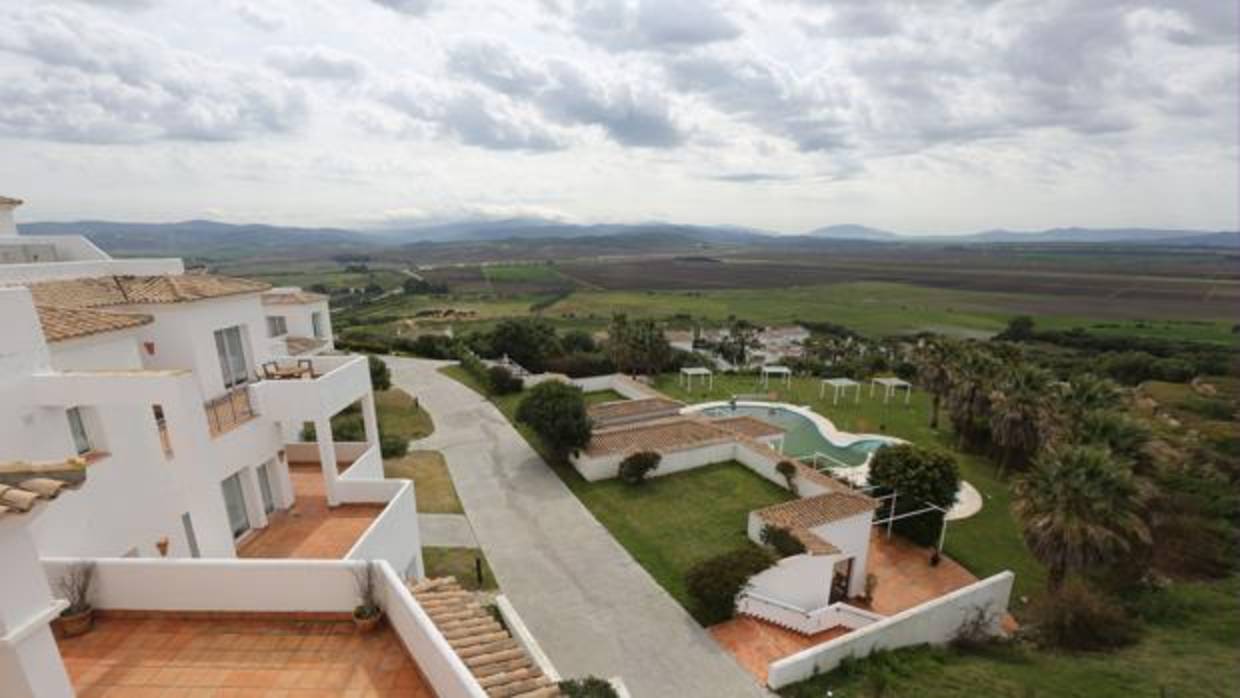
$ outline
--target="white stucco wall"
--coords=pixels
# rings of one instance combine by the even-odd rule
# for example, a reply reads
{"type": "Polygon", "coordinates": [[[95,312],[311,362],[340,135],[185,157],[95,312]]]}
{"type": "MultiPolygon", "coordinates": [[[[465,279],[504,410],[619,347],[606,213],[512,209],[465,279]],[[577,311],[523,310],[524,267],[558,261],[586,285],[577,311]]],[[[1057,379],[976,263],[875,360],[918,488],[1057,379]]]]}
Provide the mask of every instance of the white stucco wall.
{"type": "Polygon", "coordinates": [[[854,558],[848,591],[849,598],[864,595],[870,536],[872,532],[873,511],[867,511],[851,517],[812,528],[811,532],[828,541],[840,549],[843,558],[854,558]]]}
{"type": "Polygon", "coordinates": [[[957,635],[962,624],[969,621],[982,609],[990,620],[989,630],[994,634],[1000,633],[1000,624],[1007,608],[1014,579],[1012,572],[1005,571],[842,636],[771,663],[768,674],[768,686],[777,689],[834,669],[846,657],[865,657],[877,649],[892,649],[923,644],[943,644],[949,642],[957,635]]]}

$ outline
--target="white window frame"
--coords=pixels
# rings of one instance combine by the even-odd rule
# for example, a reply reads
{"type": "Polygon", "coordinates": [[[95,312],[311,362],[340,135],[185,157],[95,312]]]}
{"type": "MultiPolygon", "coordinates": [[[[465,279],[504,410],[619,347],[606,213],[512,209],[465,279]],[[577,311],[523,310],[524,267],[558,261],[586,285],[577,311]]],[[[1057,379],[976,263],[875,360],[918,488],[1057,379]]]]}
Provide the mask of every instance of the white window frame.
{"type": "Polygon", "coordinates": [[[326,331],[324,324],[323,312],[319,311],[315,311],[311,313],[312,332],[315,339],[324,339],[326,331]]]}
{"type": "Polygon", "coordinates": [[[268,335],[270,338],[274,338],[284,336],[288,334],[287,323],[287,319],[283,316],[266,316],[268,335]]]}
{"type": "Polygon", "coordinates": [[[94,450],[94,446],[89,431],[86,426],[86,420],[79,405],[66,409],[66,415],[77,455],[83,455],[94,450]]]}
{"type": "Polygon", "coordinates": [[[217,329],[214,333],[218,359],[220,363],[221,376],[226,390],[249,382],[249,362],[245,345],[245,335],[243,326],[238,325],[217,329]],[[229,340],[235,337],[236,342],[234,346],[229,340]]]}

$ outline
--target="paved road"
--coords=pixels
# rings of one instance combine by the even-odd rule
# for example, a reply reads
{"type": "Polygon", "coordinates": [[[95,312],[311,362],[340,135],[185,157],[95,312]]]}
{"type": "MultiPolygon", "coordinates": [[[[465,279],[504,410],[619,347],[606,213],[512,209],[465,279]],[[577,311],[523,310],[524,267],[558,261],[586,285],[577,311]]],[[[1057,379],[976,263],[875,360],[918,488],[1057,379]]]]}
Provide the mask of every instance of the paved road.
{"type": "Polygon", "coordinates": [[[477,538],[500,585],[563,676],[621,676],[635,698],[725,698],[769,695],[646,573],[581,504],[492,404],[463,386],[435,371],[443,362],[387,357],[395,385],[417,396],[434,417],[436,431],[416,447],[441,450],[477,538]]]}
{"type": "Polygon", "coordinates": [[[418,513],[419,529],[423,546],[440,547],[453,547],[476,548],[478,544],[467,517],[460,514],[440,514],[418,513]]]}

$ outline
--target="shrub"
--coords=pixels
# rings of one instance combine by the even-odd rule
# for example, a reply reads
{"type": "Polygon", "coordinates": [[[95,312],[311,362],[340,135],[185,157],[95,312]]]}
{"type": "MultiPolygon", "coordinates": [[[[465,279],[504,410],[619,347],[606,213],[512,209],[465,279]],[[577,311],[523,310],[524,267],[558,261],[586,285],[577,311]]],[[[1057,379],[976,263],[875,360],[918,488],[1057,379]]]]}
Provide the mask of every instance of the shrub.
{"type": "Polygon", "coordinates": [[[545,371],[559,373],[575,378],[608,374],[616,372],[616,366],[609,356],[601,352],[575,352],[548,359],[545,363],[545,371]]]}
{"type": "Polygon", "coordinates": [[[496,395],[506,395],[518,392],[523,389],[523,381],[519,378],[515,377],[510,370],[503,366],[496,365],[490,367],[487,371],[487,384],[491,392],[496,395]]]}
{"type": "Polygon", "coordinates": [[[546,359],[562,354],[560,342],[552,325],[542,318],[514,318],[504,320],[498,324],[490,334],[491,352],[496,355],[504,354],[521,366],[532,372],[542,372],[546,359]]]}
{"type": "Polygon", "coordinates": [[[381,435],[380,440],[380,446],[381,456],[385,459],[404,457],[408,452],[409,441],[405,439],[394,435],[381,435]]]}
{"type": "Polygon", "coordinates": [[[372,388],[375,390],[387,390],[391,388],[390,370],[384,361],[372,354],[367,356],[372,388]]]}
{"type": "Polygon", "coordinates": [[[794,495],[798,495],[798,489],[795,481],[795,477],[797,469],[795,464],[791,461],[787,460],[783,460],[776,464],[776,470],[785,480],[789,491],[794,495]]]}
{"type": "Polygon", "coordinates": [[[694,565],[686,575],[686,585],[695,607],[695,614],[705,625],[725,621],[733,615],[737,596],[752,576],[768,568],[774,561],[773,555],[762,549],[751,545],[706,559],[694,565]]]}
{"type": "Polygon", "coordinates": [[[400,339],[395,343],[398,348],[415,356],[433,359],[456,359],[456,342],[453,338],[443,335],[424,334],[412,339],[400,339]]]}
{"type": "Polygon", "coordinates": [[[516,414],[517,420],[533,429],[545,444],[560,458],[589,444],[592,426],[586,412],[585,401],[581,390],[577,387],[555,381],[548,381],[532,387],[519,405],[516,414]]]}
{"type": "Polygon", "coordinates": [[[620,698],[618,694],[608,681],[592,676],[582,678],[559,681],[558,686],[562,693],[569,698],[620,698]]]}
{"type": "Polygon", "coordinates": [[[584,330],[573,330],[564,334],[561,339],[561,343],[564,351],[570,353],[591,353],[597,351],[597,344],[591,334],[584,330]]]}
{"type": "Polygon", "coordinates": [[[624,482],[631,485],[640,485],[644,480],[649,472],[657,469],[661,459],[661,454],[651,451],[642,451],[628,456],[619,464],[618,477],[624,482]]]}
{"type": "MultiPolygon", "coordinates": [[[[923,509],[928,502],[948,510],[954,503],[959,486],[959,475],[955,459],[947,453],[906,444],[883,447],[872,457],[869,475],[869,485],[890,488],[897,491],[896,513],[923,509]]],[[[937,543],[944,515],[936,510],[927,513],[894,521],[894,529],[910,540],[920,545],[929,546],[937,543]]]]}
{"type": "Polygon", "coordinates": [[[1133,643],[1138,639],[1139,627],[1117,604],[1090,589],[1078,580],[1066,582],[1058,592],[1038,599],[1030,608],[1030,616],[1033,620],[1033,635],[1037,642],[1044,647],[1076,651],[1106,650],[1120,647],[1133,643]]]}
{"type": "Polygon", "coordinates": [[[806,549],[804,544],[786,528],[767,524],[762,529],[760,535],[762,543],[773,548],[781,558],[804,553],[806,549]]]}

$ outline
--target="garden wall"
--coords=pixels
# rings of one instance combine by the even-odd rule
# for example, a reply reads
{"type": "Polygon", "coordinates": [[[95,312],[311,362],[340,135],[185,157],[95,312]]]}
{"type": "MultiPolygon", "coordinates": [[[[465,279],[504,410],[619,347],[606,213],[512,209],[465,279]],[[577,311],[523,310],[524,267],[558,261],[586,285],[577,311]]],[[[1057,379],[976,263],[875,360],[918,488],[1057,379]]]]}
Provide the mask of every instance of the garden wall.
{"type": "Polygon", "coordinates": [[[970,621],[980,610],[986,614],[989,632],[997,635],[1008,605],[1014,579],[1013,572],[1005,571],[993,576],[829,641],[771,663],[768,672],[768,686],[777,689],[834,669],[847,657],[864,657],[879,649],[892,649],[924,644],[946,644],[957,635],[962,625],[970,621]]]}

